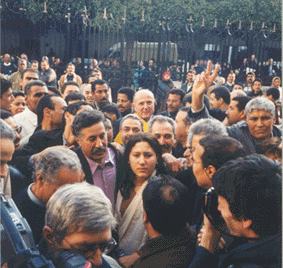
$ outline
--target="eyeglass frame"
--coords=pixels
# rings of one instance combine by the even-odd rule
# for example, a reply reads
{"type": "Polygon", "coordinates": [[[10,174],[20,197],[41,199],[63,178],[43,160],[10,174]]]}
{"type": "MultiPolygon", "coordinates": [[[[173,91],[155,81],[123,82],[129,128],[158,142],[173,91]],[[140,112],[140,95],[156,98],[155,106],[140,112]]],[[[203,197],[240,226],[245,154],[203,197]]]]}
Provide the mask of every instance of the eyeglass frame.
{"type": "Polygon", "coordinates": [[[112,236],[111,241],[96,243],[89,243],[89,248],[92,244],[94,247],[94,249],[89,249],[86,251],[82,249],[79,249],[75,247],[65,238],[61,239],[64,240],[68,243],[67,244],[72,248],[70,249],[84,256],[91,252],[95,253],[99,246],[99,248],[100,249],[102,254],[107,254],[111,252],[117,245],[117,243],[113,237],[112,236]],[[108,244],[104,250],[100,246],[103,244],[108,244]]]}
{"type": "Polygon", "coordinates": [[[22,126],[16,126],[18,127],[14,128],[14,131],[18,133],[19,134],[20,134],[22,130],[22,126]]]}

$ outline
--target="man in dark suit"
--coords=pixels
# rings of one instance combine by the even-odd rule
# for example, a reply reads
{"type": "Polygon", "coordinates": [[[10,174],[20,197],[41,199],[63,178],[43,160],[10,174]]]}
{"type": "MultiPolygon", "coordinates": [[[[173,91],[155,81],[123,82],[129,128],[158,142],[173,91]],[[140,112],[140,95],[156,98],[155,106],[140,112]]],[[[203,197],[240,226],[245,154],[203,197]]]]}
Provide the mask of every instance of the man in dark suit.
{"type": "Polygon", "coordinates": [[[63,127],[50,130],[41,130],[34,133],[30,138],[28,144],[26,144],[19,154],[14,157],[11,163],[13,165],[16,167],[28,178],[30,177],[33,169],[34,163],[37,159],[37,158],[43,150],[49,147],[60,145],[71,146],[76,145],[76,141],[71,128],[72,123],[76,115],[80,112],[86,109],[93,109],[91,105],[86,102],[82,101],[71,104],[67,106],[63,116],[63,127]]]}
{"type": "Polygon", "coordinates": [[[105,194],[110,200],[113,206],[114,204],[114,192],[117,172],[122,162],[122,155],[111,145],[107,141],[107,134],[105,126],[105,117],[102,112],[95,110],[85,110],[78,114],[75,118],[72,125],[73,134],[75,135],[77,143],[81,146],[74,150],[79,157],[85,174],[85,179],[88,183],[93,184],[101,188],[105,194]]]}
{"type": "Polygon", "coordinates": [[[38,243],[42,237],[42,232],[44,225],[46,206],[49,199],[59,187],[65,184],[80,182],[83,180],[84,176],[79,160],[76,154],[67,148],[61,147],[53,147],[46,150],[39,156],[35,165],[34,182],[17,194],[14,198],[14,200],[22,215],[28,222],[31,228],[36,243],[38,243]]]}

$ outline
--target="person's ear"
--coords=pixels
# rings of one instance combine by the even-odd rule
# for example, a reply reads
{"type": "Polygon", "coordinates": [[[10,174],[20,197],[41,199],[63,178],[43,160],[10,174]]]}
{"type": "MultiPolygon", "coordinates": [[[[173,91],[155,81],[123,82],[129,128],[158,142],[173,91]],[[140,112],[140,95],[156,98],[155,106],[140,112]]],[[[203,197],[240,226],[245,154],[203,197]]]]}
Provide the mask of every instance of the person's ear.
{"type": "Polygon", "coordinates": [[[143,222],[144,224],[148,223],[148,220],[147,215],[144,209],[143,211],[143,222]]]}
{"type": "Polygon", "coordinates": [[[210,179],[212,179],[213,176],[216,172],[216,170],[214,166],[210,165],[205,169],[207,174],[210,179]]]}
{"type": "Polygon", "coordinates": [[[44,116],[46,116],[50,118],[51,117],[51,113],[50,109],[46,107],[47,108],[44,108],[43,112],[44,116]]]}
{"type": "Polygon", "coordinates": [[[239,112],[241,118],[243,118],[243,121],[246,117],[246,112],[244,108],[243,110],[239,112]]]}
{"type": "Polygon", "coordinates": [[[218,101],[220,102],[221,106],[224,102],[223,98],[219,98],[218,101]]]}
{"type": "Polygon", "coordinates": [[[36,175],[36,182],[41,186],[45,183],[44,180],[43,176],[41,172],[38,172],[36,175]]]}
{"type": "Polygon", "coordinates": [[[50,227],[46,226],[44,226],[43,231],[43,236],[46,241],[51,247],[55,247],[55,245],[59,244],[57,243],[55,235],[53,231],[50,227]]]}

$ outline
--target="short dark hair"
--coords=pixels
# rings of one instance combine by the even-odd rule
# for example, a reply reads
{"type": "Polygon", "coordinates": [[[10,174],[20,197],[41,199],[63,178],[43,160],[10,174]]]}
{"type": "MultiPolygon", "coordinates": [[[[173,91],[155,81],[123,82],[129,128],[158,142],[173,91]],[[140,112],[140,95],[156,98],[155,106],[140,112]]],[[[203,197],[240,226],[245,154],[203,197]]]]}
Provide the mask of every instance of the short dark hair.
{"type": "Polygon", "coordinates": [[[0,93],[0,97],[2,100],[2,95],[10,89],[12,88],[12,83],[9,81],[5,79],[1,78],[0,77],[1,81],[0,79],[1,83],[0,93]]]}
{"type": "Polygon", "coordinates": [[[174,235],[185,229],[187,224],[188,211],[189,205],[188,207],[189,193],[187,187],[180,182],[169,175],[160,175],[154,177],[150,179],[142,194],[143,202],[143,206],[147,216],[148,221],[150,222],[152,226],[155,230],[163,235],[174,235]]]}
{"type": "Polygon", "coordinates": [[[215,95],[215,97],[218,101],[221,97],[223,100],[226,104],[230,104],[230,92],[228,88],[224,86],[221,86],[217,87],[211,90],[210,94],[214,93],[215,95]]]}
{"type": "Polygon", "coordinates": [[[78,92],[72,92],[68,94],[65,98],[66,103],[69,104],[69,101],[86,101],[85,96],[78,92]]]}
{"type": "Polygon", "coordinates": [[[80,139],[82,129],[87,128],[101,122],[103,122],[103,123],[105,127],[105,118],[104,114],[100,111],[96,110],[83,110],[85,111],[81,111],[78,115],[76,115],[72,125],[73,134],[79,139],[80,139]]]}
{"type": "Polygon", "coordinates": [[[47,90],[47,87],[45,83],[43,81],[39,80],[33,80],[31,81],[26,84],[24,89],[25,95],[29,95],[30,93],[30,91],[31,87],[36,86],[46,87],[47,90]]]}
{"type": "Polygon", "coordinates": [[[95,81],[91,83],[91,88],[93,93],[95,92],[96,88],[95,89],[96,85],[102,85],[106,84],[108,89],[109,89],[109,85],[108,85],[107,81],[100,79],[99,79],[95,80],[95,81]]]}
{"type": "Polygon", "coordinates": [[[182,104],[185,94],[185,92],[181,89],[174,89],[170,91],[168,95],[173,94],[181,96],[180,97],[180,101],[182,104]]]}
{"type": "Polygon", "coordinates": [[[13,117],[13,115],[10,111],[4,110],[0,110],[0,118],[4,120],[8,118],[13,117]]]}
{"type": "Polygon", "coordinates": [[[61,97],[62,96],[59,90],[55,87],[51,86],[47,86],[48,90],[61,97]]]}
{"type": "Polygon", "coordinates": [[[259,237],[264,237],[281,233],[282,225],[282,178],[281,180],[282,170],[280,164],[262,155],[256,154],[230,161],[224,164],[214,175],[212,179],[212,184],[215,189],[217,194],[226,199],[229,205],[231,211],[237,219],[249,219],[253,222],[250,227],[259,237]]]}
{"type": "Polygon", "coordinates": [[[217,136],[209,135],[202,138],[199,143],[204,149],[203,155],[201,157],[203,164],[205,168],[211,165],[217,170],[226,162],[230,160],[245,156],[245,152],[242,144],[237,140],[227,136],[217,136]]]}
{"type": "Polygon", "coordinates": [[[235,81],[234,84],[233,88],[235,85],[240,85],[243,89],[244,86],[242,85],[244,84],[239,81],[235,81]]]}
{"type": "Polygon", "coordinates": [[[117,94],[123,94],[127,95],[128,100],[132,103],[133,101],[133,99],[135,92],[133,89],[127,87],[123,87],[119,89],[117,94]]]}
{"type": "Polygon", "coordinates": [[[252,99],[251,97],[243,96],[237,96],[235,97],[231,100],[237,101],[236,107],[238,108],[238,111],[241,111],[245,109],[247,103],[252,99]]]}
{"type": "MultiPolygon", "coordinates": [[[[190,103],[191,105],[192,101],[192,92],[188,93],[184,96],[183,102],[183,105],[186,105],[186,103],[190,103]]],[[[207,108],[208,110],[210,107],[209,99],[207,95],[204,95],[204,104],[207,108]]]]}
{"type": "Polygon", "coordinates": [[[39,75],[38,71],[31,68],[26,68],[26,69],[22,71],[21,75],[21,79],[23,79],[24,75],[26,72],[30,72],[35,73],[39,75]]]}
{"type": "MultiPolygon", "coordinates": [[[[112,125],[113,125],[113,121],[111,117],[108,115],[104,113],[103,113],[105,117],[105,119],[106,119],[110,120],[111,124],[112,125]]],[[[110,126],[108,124],[107,120],[105,120],[105,126],[106,130],[109,130],[110,126]]]]}
{"type": "Polygon", "coordinates": [[[87,106],[87,105],[91,107],[91,108],[95,108],[91,104],[85,101],[77,101],[79,102],[72,103],[67,106],[64,112],[62,120],[62,125],[64,129],[66,123],[65,118],[65,113],[67,112],[73,115],[76,115],[78,111],[83,106],[87,106]]]}
{"type": "Polygon", "coordinates": [[[78,83],[74,81],[67,81],[69,82],[65,82],[62,86],[61,88],[61,92],[63,95],[65,91],[67,86],[72,85],[77,86],[79,90],[79,88],[80,88],[78,83]]]}
{"type": "Polygon", "coordinates": [[[121,115],[118,109],[117,105],[112,103],[113,104],[108,104],[104,106],[101,110],[103,113],[115,114],[118,120],[121,116],[121,115]]]}
{"type": "Polygon", "coordinates": [[[279,149],[279,145],[281,144],[282,140],[278,137],[271,137],[267,139],[266,139],[259,144],[257,145],[256,150],[258,154],[261,154],[265,155],[266,153],[273,154],[278,154],[278,156],[282,158],[282,149],[279,149]]]}
{"type": "Polygon", "coordinates": [[[87,76],[87,84],[89,82],[89,78],[93,77],[97,77],[95,75],[91,74],[87,76]]]}
{"type": "Polygon", "coordinates": [[[48,94],[47,94],[40,99],[36,108],[37,120],[38,125],[41,124],[44,116],[44,112],[43,112],[45,108],[47,108],[53,110],[55,109],[55,104],[53,100],[51,100],[55,97],[61,97],[55,94],[50,95],[48,94]]]}
{"type": "Polygon", "coordinates": [[[262,85],[262,80],[260,78],[256,78],[252,83],[252,87],[253,86],[255,82],[260,82],[262,85]]]}
{"type": "Polygon", "coordinates": [[[25,95],[23,91],[13,91],[12,93],[15,98],[18,96],[20,96],[24,97],[25,95]]]}
{"type": "Polygon", "coordinates": [[[248,75],[252,75],[255,76],[255,73],[253,72],[249,72],[246,74],[246,78],[248,75]]]}
{"type": "Polygon", "coordinates": [[[266,96],[268,96],[272,95],[272,97],[274,100],[278,100],[280,96],[280,93],[278,88],[272,87],[268,89],[265,91],[266,96]]]}

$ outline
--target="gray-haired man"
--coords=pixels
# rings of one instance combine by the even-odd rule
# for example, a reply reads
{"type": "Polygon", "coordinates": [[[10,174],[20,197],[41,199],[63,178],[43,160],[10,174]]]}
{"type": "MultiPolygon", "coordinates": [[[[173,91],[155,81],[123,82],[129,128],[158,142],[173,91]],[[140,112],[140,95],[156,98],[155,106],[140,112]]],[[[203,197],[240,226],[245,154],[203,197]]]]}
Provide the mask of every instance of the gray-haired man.
{"type": "Polygon", "coordinates": [[[75,251],[87,259],[92,265],[92,267],[121,267],[112,258],[103,254],[110,250],[116,244],[112,238],[111,231],[114,227],[116,223],[112,213],[112,204],[99,187],[85,183],[66,185],[60,188],[50,199],[47,205],[45,221],[45,226],[43,230],[43,235],[46,242],[39,245],[40,252],[56,263],[56,255],[67,250],[75,251]]]}
{"type": "Polygon", "coordinates": [[[46,209],[46,205],[49,199],[58,188],[65,184],[80,182],[84,179],[84,176],[79,159],[73,151],[63,147],[52,147],[45,150],[38,158],[34,168],[34,183],[33,183],[18,193],[14,200],[22,215],[28,222],[32,230],[35,241],[37,243],[39,242],[42,236],[42,230],[44,226],[44,220],[46,209]]]}
{"type": "Polygon", "coordinates": [[[5,195],[7,198],[11,198],[11,185],[10,174],[7,162],[11,161],[13,154],[15,150],[14,140],[15,138],[15,133],[11,126],[7,124],[4,120],[0,119],[0,164],[1,162],[0,171],[0,187],[3,191],[5,195]]]}

